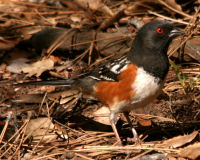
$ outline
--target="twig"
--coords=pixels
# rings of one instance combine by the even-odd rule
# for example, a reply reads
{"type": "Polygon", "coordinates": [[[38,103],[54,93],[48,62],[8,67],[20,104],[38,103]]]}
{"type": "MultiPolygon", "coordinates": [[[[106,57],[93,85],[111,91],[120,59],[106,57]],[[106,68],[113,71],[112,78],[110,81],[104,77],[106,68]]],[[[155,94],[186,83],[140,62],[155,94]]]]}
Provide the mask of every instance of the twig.
{"type": "Polygon", "coordinates": [[[185,30],[189,30],[189,35],[187,35],[187,37],[182,41],[180,45],[178,45],[172,52],[170,49],[168,57],[170,57],[182,46],[193,36],[193,34],[197,32],[198,30],[197,26],[198,26],[196,22],[197,19],[198,21],[198,11],[196,11],[196,12],[193,16],[193,17],[188,24],[188,25],[185,30]]]}
{"type": "Polygon", "coordinates": [[[179,14],[189,18],[191,19],[193,17],[187,14],[172,7],[162,0],[158,0],[159,2],[166,6],[166,7],[179,14]]]}
{"type": "Polygon", "coordinates": [[[132,160],[139,159],[141,157],[147,154],[148,153],[152,152],[154,150],[148,150],[138,155],[133,157],[133,158],[130,159],[132,160]]]}
{"type": "MultiPolygon", "coordinates": [[[[21,127],[8,141],[8,142],[11,141],[19,132],[19,135],[18,135],[13,143],[14,144],[11,144],[9,148],[1,155],[0,154],[0,158],[1,158],[13,147],[15,143],[19,140],[21,132],[25,129],[23,128],[27,126],[27,123],[24,123],[21,127]]],[[[0,149],[0,150],[4,147],[6,147],[4,146],[8,143],[5,143],[0,149]]],[[[20,145],[17,146],[20,147],[20,145]]],[[[16,151],[18,150],[17,148],[16,151]]]]}
{"type": "MultiPolygon", "coordinates": [[[[26,124],[25,123],[20,127],[22,128],[18,129],[16,133],[9,139],[7,143],[6,142],[3,146],[2,145],[0,149],[1,151],[3,147],[4,148],[8,143],[9,142],[18,134],[20,134],[21,130],[22,131],[26,124]]],[[[5,151],[3,154],[5,154],[7,152],[5,151]]],[[[1,154],[0,159],[2,156],[1,154]]]]}
{"type": "Polygon", "coordinates": [[[183,24],[187,25],[190,23],[185,21],[184,21],[180,19],[174,19],[160,14],[149,10],[147,12],[150,14],[154,15],[158,17],[160,17],[166,20],[168,20],[174,22],[183,24]]]}
{"type": "Polygon", "coordinates": [[[13,1],[11,2],[19,5],[24,5],[32,7],[43,8],[50,8],[60,10],[64,10],[64,7],[63,9],[60,7],[52,6],[43,4],[33,3],[21,1],[10,0],[13,1]]]}
{"type": "Polygon", "coordinates": [[[88,65],[92,64],[91,63],[92,56],[92,52],[94,47],[94,42],[92,42],[90,46],[89,53],[88,61],[88,65]]]}
{"type": "Polygon", "coordinates": [[[86,56],[89,51],[90,48],[89,48],[86,50],[81,54],[74,59],[73,62],[78,62],[76,61],[80,59],[81,60],[86,56]]]}
{"type": "Polygon", "coordinates": [[[70,29],[66,32],[65,32],[57,38],[54,42],[47,50],[48,57],[60,46],[68,39],[69,34],[72,34],[76,31],[74,29],[70,29]]]}
{"type": "Polygon", "coordinates": [[[24,141],[25,133],[29,122],[29,118],[28,120],[26,120],[25,124],[26,124],[24,128],[23,129],[23,133],[19,144],[15,152],[13,154],[12,153],[11,160],[19,150],[24,141]]]}
{"type": "Polygon", "coordinates": [[[34,160],[39,160],[49,158],[51,156],[55,156],[64,154],[66,152],[63,152],[59,153],[55,153],[43,156],[42,157],[34,158],[34,160]]]}
{"type": "Polygon", "coordinates": [[[98,29],[99,30],[103,30],[110,26],[111,25],[115,22],[119,20],[119,19],[125,15],[124,12],[125,8],[124,8],[119,11],[112,17],[108,19],[107,19],[101,23],[101,24],[98,29]]]}
{"type": "Polygon", "coordinates": [[[152,147],[149,143],[149,145],[134,145],[118,146],[84,146],[84,148],[80,147],[76,149],[72,149],[71,151],[78,152],[89,152],[106,151],[120,151],[118,150],[125,152],[130,152],[132,150],[151,150],[162,151],[166,151],[178,153],[179,152],[178,149],[163,148],[159,146],[159,143],[157,147],[155,144],[152,144],[152,147]]]}
{"type": "Polygon", "coordinates": [[[87,157],[78,153],[74,153],[75,155],[87,160],[94,160],[94,159],[87,157]]]}
{"type": "Polygon", "coordinates": [[[4,136],[7,128],[8,126],[8,124],[10,120],[12,113],[12,111],[9,111],[7,115],[6,122],[0,136],[0,144],[1,144],[4,136]]]}
{"type": "MultiPolygon", "coordinates": [[[[94,47],[95,44],[94,43],[96,42],[92,41],[90,47],[89,46],[89,51],[88,64],[89,66],[91,64],[92,54],[94,47]]],[[[93,39],[96,39],[96,32],[93,32],[93,39]]]]}

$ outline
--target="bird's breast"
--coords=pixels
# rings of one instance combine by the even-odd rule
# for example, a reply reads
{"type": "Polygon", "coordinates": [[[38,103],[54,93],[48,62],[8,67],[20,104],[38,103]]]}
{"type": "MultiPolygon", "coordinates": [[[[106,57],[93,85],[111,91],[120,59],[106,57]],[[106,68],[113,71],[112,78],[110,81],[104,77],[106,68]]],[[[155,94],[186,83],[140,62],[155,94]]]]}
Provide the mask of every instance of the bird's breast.
{"type": "Polygon", "coordinates": [[[138,102],[142,101],[149,98],[157,96],[162,88],[163,84],[163,82],[161,82],[159,78],[157,78],[144,70],[141,66],[137,71],[137,75],[134,82],[132,84],[132,89],[133,89],[135,94],[132,99],[131,103],[134,104],[138,102]]]}

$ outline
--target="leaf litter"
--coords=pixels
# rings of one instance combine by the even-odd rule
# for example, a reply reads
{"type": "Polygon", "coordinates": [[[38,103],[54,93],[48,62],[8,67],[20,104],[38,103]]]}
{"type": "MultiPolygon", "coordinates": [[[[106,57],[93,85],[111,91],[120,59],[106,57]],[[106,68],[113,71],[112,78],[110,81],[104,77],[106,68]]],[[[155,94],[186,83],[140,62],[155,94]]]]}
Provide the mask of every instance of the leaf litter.
{"type": "Polygon", "coordinates": [[[178,0],[165,0],[151,1],[147,0],[133,1],[96,1],[92,0],[58,1],[10,1],[2,0],[0,4],[1,8],[0,25],[1,40],[0,45],[1,54],[0,77],[0,125],[1,129],[0,140],[0,159],[198,159],[200,155],[199,143],[200,113],[199,105],[200,101],[200,74],[199,25],[199,1],[195,0],[186,2],[178,0]],[[185,29],[185,36],[177,39],[171,44],[168,55],[171,61],[171,67],[163,91],[156,101],[145,108],[135,109],[130,113],[132,121],[142,140],[140,144],[136,145],[130,141],[131,135],[130,129],[122,116],[118,118],[117,126],[124,144],[123,146],[114,146],[115,138],[108,121],[108,111],[97,101],[86,95],[80,96],[79,92],[66,87],[16,86],[15,83],[28,81],[66,79],[76,77],[97,64],[103,62],[112,57],[127,53],[130,47],[131,42],[140,27],[153,19],[163,19],[173,21],[178,28],[185,29]]]}

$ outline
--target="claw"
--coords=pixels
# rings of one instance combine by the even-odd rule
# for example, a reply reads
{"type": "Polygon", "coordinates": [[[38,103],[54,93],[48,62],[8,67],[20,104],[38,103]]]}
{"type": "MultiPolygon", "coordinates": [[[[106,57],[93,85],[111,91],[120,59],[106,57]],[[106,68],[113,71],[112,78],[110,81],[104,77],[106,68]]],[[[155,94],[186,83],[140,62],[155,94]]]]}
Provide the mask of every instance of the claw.
{"type": "Polygon", "coordinates": [[[138,135],[137,132],[133,126],[129,117],[129,113],[128,112],[124,112],[124,115],[131,128],[131,130],[133,134],[133,139],[132,139],[134,143],[135,141],[135,145],[136,144],[140,143],[140,140],[138,135]]]}

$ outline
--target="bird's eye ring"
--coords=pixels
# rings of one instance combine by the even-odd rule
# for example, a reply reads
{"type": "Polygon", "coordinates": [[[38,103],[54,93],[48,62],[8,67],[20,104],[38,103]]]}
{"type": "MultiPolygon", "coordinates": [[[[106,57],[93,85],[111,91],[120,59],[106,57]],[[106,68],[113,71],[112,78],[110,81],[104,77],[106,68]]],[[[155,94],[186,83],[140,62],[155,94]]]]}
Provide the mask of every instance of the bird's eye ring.
{"type": "Polygon", "coordinates": [[[162,34],[164,32],[163,28],[159,27],[157,29],[157,33],[162,34]]]}

